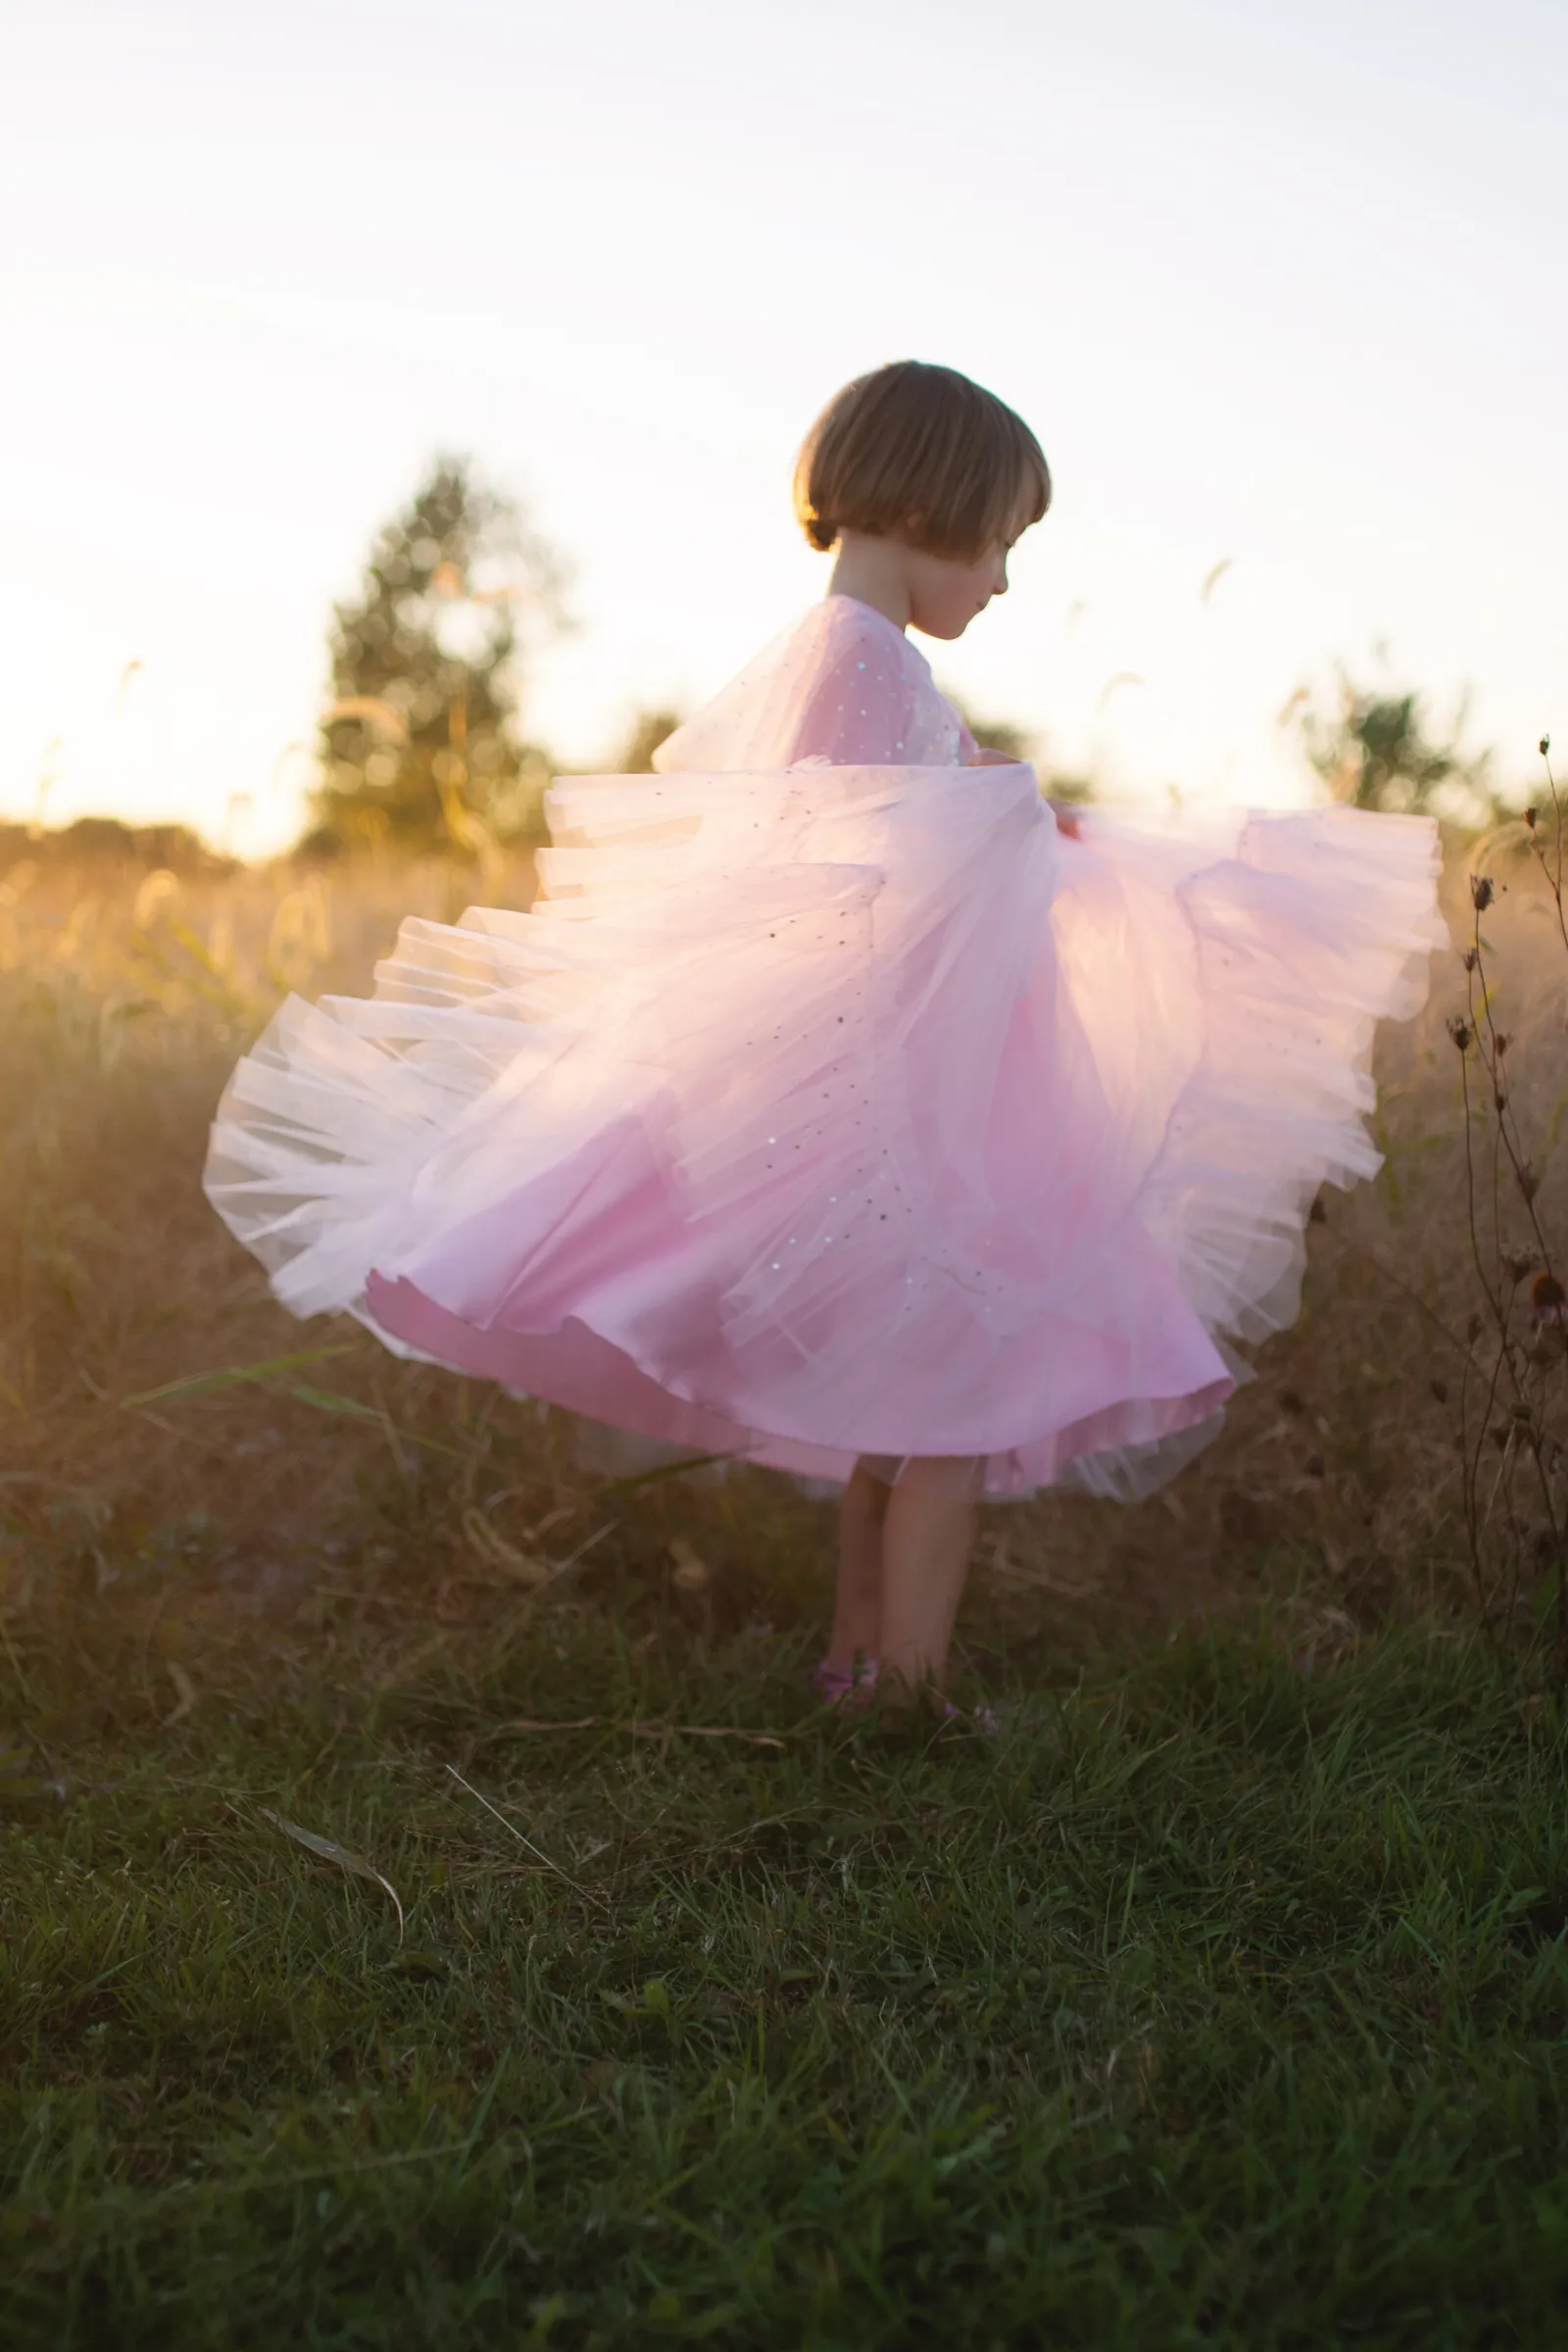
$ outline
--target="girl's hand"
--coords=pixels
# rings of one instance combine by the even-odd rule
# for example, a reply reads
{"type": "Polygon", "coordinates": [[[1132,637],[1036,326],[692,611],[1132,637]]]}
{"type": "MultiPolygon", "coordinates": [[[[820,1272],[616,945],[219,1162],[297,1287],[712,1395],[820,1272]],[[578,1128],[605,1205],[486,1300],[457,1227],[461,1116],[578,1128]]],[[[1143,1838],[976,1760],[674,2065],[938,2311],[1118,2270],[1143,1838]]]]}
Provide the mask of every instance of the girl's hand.
{"type": "MultiPolygon", "coordinates": [[[[1073,803],[1047,801],[1055,815],[1058,832],[1065,838],[1076,840],[1082,838],[1078,808],[1073,803]]],[[[1029,764],[1014,756],[995,749],[982,747],[977,749],[963,763],[968,768],[1029,764]]]]}

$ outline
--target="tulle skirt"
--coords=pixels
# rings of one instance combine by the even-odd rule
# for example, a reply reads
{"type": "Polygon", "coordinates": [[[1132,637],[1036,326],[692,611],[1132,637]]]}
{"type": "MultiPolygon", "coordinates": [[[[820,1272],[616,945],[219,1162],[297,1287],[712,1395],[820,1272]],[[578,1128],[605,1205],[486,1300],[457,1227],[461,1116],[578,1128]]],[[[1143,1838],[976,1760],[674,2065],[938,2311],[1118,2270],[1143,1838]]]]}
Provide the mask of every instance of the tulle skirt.
{"type": "Polygon", "coordinates": [[[288,1000],[226,1089],[211,1140],[209,1196],[297,1314],[348,1309],[397,1350],[426,1357],[692,1453],[733,1455],[820,1479],[948,1461],[997,1497],[1068,1482],[1126,1497],[1151,1490],[1210,1435],[1240,1370],[1236,1350],[1293,1319],[1314,1193],[1372,1174],[1370,1048],[1377,1019],[1417,1009],[1436,943],[1436,830],[1428,821],[1344,810],[1236,815],[1196,834],[1086,809],[1079,840],[1062,837],[1029,768],[820,767],[562,780],[553,789],[540,902],[527,914],[474,907],[455,926],[410,919],[369,999],[288,1000]]]}

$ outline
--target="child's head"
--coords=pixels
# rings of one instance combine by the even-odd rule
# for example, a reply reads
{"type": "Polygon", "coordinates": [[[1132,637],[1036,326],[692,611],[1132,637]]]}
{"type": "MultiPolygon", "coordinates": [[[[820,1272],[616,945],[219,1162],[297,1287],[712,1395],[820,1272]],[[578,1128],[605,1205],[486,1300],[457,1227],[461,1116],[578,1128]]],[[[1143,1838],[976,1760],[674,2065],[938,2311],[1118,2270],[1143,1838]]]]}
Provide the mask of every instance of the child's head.
{"type": "Polygon", "coordinates": [[[811,545],[826,553],[849,533],[893,541],[945,566],[997,574],[993,594],[1005,586],[1004,554],[1024,528],[1041,519],[1051,504],[1052,486],[1047,461],[1030,427],[995,395],[948,368],[908,361],[892,364],[848,384],[831,400],[808,432],[798,459],[795,477],[795,511],[811,545]]]}
{"type": "Polygon", "coordinates": [[[973,560],[995,541],[1012,539],[1047,513],[1053,493],[1049,466],[1035,435],[1019,416],[996,396],[952,368],[905,360],[854,380],[835,395],[811,426],[797,460],[795,509],[811,546],[826,553],[846,529],[903,539],[928,554],[973,560]]]}

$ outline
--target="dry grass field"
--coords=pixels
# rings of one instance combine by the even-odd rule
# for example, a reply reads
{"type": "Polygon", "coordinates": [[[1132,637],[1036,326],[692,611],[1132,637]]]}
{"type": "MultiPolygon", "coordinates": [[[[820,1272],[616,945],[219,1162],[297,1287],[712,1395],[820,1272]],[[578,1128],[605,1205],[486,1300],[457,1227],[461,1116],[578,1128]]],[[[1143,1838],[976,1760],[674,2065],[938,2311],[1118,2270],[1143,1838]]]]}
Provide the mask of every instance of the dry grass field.
{"type": "MultiPolygon", "coordinates": [[[[148,1546],[221,1564],[237,1610],[296,1606],[341,1555],[369,1542],[408,1555],[437,1622],[494,1575],[571,1451],[534,1409],[389,1357],[349,1323],[297,1324],[270,1301],[263,1277],[213,1218],[198,1188],[207,1123],[227,1070],[284,989],[363,991],[403,911],[455,915],[472,882],[461,867],[243,872],[193,882],[119,866],[74,872],[24,859],[0,880],[0,1075],[7,1142],[0,1181],[0,1462],[10,1517],[40,1576],[113,1577],[111,1562],[148,1546]]],[[[1458,1065],[1444,1024],[1464,999],[1458,956],[1438,965],[1428,1012],[1381,1039],[1379,1134],[1389,1160],[1376,1185],[1324,1197],[1299,1325],[1267,1348],[1219,1443],[1159,1499],[1136,1511],[1065,1498],[998,1509],[988,1516],[975,1593],[998,1624],[1086,1627],[1251,1603],[1260,1579],[1298,1591],[1316,1639],[1373,1621],[1389,1604],[1437,1592],[1455,1566],[1456,1434],[1432,1381],[1454,1388],[1471,1309],[1458,1065]]],[[[656,1510],[713,1559],[712,1608],[820,1612],[830,1541],[828,1516],[762,1474],[712,1484],[682,1483],[656,1510]]],[[[1498,995],[1514,1033],[1515,1104],[1544,1132],[1556,1121],[1568,971],[1544,897],[1518,857],[1504,861],[1507,949],[1498,995]]],[[[1547,1226],[1568,1194],[1564,1169],[1547,1156],[1539,1207],[1547,1226]]],[[[6,1605],[25,1609],[28,1572],[12,1561],[6,1605]]],[[[526,863],[502,878],[503,896],[526,904],[526,863]]],[[[1459,873],[1449,876],[1456,927],[1469,915],[1459,873]]]]}

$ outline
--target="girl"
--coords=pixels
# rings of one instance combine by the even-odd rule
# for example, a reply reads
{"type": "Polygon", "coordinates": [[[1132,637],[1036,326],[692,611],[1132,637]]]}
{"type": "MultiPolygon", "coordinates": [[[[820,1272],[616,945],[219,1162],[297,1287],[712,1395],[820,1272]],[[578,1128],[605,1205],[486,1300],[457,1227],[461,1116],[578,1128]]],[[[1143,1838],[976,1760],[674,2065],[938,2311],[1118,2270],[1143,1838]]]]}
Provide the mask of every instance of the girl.
{"type": "Polygon", "coordinates": [[[1276,1331],[1296,1313],[1305,1217],[1320,1184],[1371,1174],[1369,1050],[1377,1018],[1415,1011],[1438,939],[1433,824],[1344,809],[1232,816],[1200,838],[1096,810],[1059,822],[1029,766],[979,751],[905,632],[955,640],[1005,586],[1009,548],[1049,509],[1052,480],[1034,434],[998,399],[950,369],[903,362],[847,385],[812,427],[797,466],[796,508],[811,545],[836,556],[826,597],[660,749],[653,776],[558,779],[533,911],[472,908],[457,927],[408,920],[369,1000],[288,1001],[228,1085],[211,1142],[208,1194],[296,1313],[348,1308],[388,1344],[683,1448],[745,1457],[844,1486],[837,1610],[818,1685],[842,1698],[881,1673],[905,1692],[942,1682],[979,1500],[1068,1483],[1129,1497],[1151,1491],[1212,1434],[1242,1367],[1232,1345],[1276,1331]]]}

